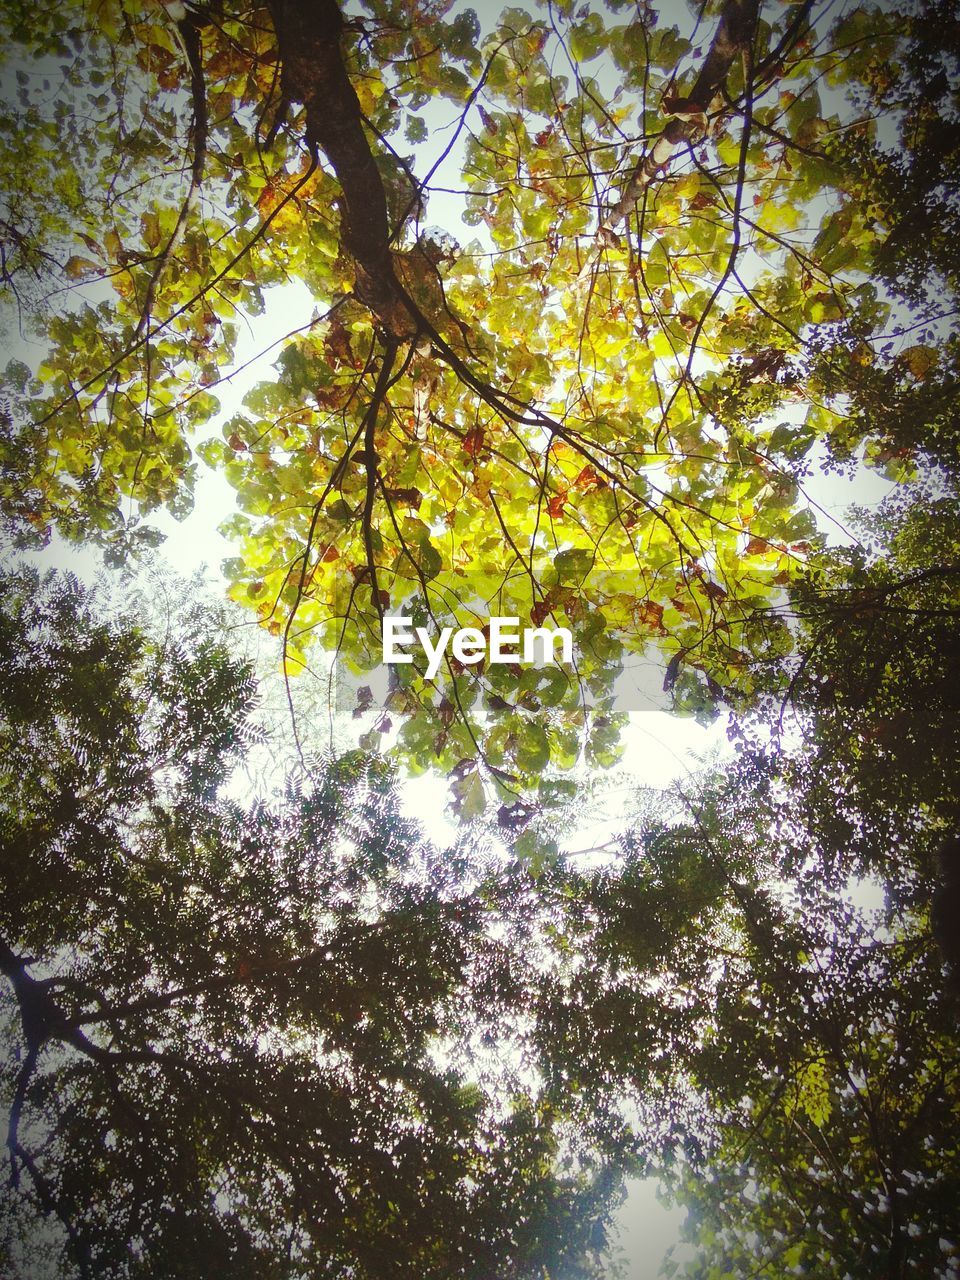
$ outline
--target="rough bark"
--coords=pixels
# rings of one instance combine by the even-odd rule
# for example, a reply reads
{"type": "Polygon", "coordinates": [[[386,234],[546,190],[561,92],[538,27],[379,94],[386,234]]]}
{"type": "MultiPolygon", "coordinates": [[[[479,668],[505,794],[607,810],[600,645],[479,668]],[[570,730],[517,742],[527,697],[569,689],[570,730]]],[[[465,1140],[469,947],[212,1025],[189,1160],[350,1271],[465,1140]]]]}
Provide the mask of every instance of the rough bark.
{"type": "Polygon", "coordinates": [[[344,20],[336,0],[268,0],[276,32],[281,65],[281,89],[285,103],[302,102],[306,113],[306,138],[312,150],[321,150],[332,166],[342,189],[342,245],[356,263],[356,295],[377,317],[390,336],[401,339],[414,335],[418,324],[402,300],[391,257],[387,204],[383,183],[363,127],[362,109],[345,67],[341,48],[344,20]]]}

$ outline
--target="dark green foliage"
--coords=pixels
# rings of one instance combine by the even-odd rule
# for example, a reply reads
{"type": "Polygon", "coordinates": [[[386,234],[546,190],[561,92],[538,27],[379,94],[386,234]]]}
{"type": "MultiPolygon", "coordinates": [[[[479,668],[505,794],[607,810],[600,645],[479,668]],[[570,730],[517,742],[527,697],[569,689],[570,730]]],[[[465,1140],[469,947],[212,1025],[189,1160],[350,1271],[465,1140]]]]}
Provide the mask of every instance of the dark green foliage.
{"type": "MultiPolygon", "coordinates": [[[[950,1275],[960,1233],[960,1149],[957,1142],[960,1065],[955,1004],[944,989],[941,961],[924,906],[887,913],[868,908],[857,882],[830,885],[828,852],[804,813],[811,797],[785,791],[771,766],[746,761],[691,800],[690,809],[703,849],[718,868],[749,858],[763,882],[751,886],[730,873],[729,893],[737,907],[713,939],[713,979],[699,994],[700,1036],[681,1064],[705,1107],[680,1165],[660,1167],[691,1212],[686,1232],[695,1252],[685,1274],[705,1280],[734,1276],[925,1277],[950,1275]],[[763,772],[772,773],[773,788],[757,786],[763,772]]],[[[924,832],[917,832],[913,846],[896,846],[901,863],[887,889],[899,901],[928,902],[934,881],[911,868],[924,849],[924,832]]],[[[674,847],[683,847],[691,832],[680,827],[674,847]]]]}
{"type": "Polygon", "coordinates": [[[706,1280],[731,1276],[922,1277],[955,1275],[960,1255],[960,1050],[957,1000],[948,968],[957,924],[953,869],[943,858],[956,842],[960,780],[958,772],[958,525],[955,499],[915,495],[912,504],[896,499],[862,522],[870,546],[836,551],[792,595],[798,658],[766,672],[757,706],[738,721],[739,756],[729,769],[689,793],[680,822],[644,836],[650,852],[670,850],[679,868],[693,843],[705,868],[725,882],[725,905],[704,940],[703,979],[691,1006],[699,1017],[697,1042],[677,1059],[704,1106],[681,1166],[661,1166],[692,1211],[687,1233],[696,1250],[687,1274],[706,1280]]]}
{"type": "Polygon", "coordinates": [[[872,516],[861,513],[862,546],[833,550],[796,590],[792,602],[799,642],[797,658],[764,678],[756,712],[744,720],[739,731],[747,740],[762,741],[772,731],[787,748],[792,735],[800,734],[808,750],[787,753],[786,779],[816,831],[824,859],[823,871],[832,877],[874,872],[896,885],[904,856],[918,859],[927,871],[938,834],[960,825],[960,507],[955,496],[898,495],[872,516]],[[917,830],[930,832],[926,845],[916,843],[917,830]]]}
{"type": "Polygon", "coordinates": [[[0,650],[2,865],[0,951],[7,1029],[3,1087],[12,1104],[5,1274],[129,1277],[429,1277],[594,1275],[611,1182],[556,1170],[562,1131],[516,1084],[496,1099],[457,1073],[445,1048],[465,1024],[494,1027],[511,997],[484,937],[482,904],[459,891],[452,871],[398,812],[389,770],[360,754],[329,763],[275,802],[239,803],[223,791],[233,765],[249,742],[255,689],[249,668],[197,629],[201,618],[172,619],[162,642],[121,623],[97,622],[77,583],[20,572],[6,578],[0,650]],[[50,1256],[42,1270],[36,1240],[47,1240],[50,1256]],[[57,1224],[36,1235],[37,1214],[57,1224]]]}

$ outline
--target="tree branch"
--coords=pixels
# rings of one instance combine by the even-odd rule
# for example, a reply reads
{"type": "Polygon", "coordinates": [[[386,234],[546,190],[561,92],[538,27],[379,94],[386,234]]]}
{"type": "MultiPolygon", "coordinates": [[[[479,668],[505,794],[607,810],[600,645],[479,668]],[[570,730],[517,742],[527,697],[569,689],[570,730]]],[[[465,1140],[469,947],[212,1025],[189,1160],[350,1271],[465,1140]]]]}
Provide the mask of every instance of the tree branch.
{"type": "Polygon", "coordinates": [[[148,283],[139,321],[133,335],[134,339],[138,339],[150,323],[157,288],[161,277],[183,237],[189,216],[196,202],[202,183],[207,149],[208,127],[208,115],[200,33],[203,23],[195,13],[191,13],[176,25],[178,26],[191,75],[192,127],[193,155],[189,187],[180,208],[174,228],[157,261],[148,283]]]}
{"type": "Polygon", "coordinates": [[[667,164],[678,146],[692,137],[695,121],[686,117],[706,115],[715,96],[725,82],[729,70],[738,53],[749,46],[755,30],[759,11],[759,0],[726,0],[714,38],[689,97],[683,101],[683,116],[672,116],[651,147],[639,158],[618,202],[611,208],[601,230],[611,230],[631,213],[646,188],[667,164]]]}
{"type": "Polygon", "coordinates": [[[373,541],[373,512],[378,476],[378,458],[375,441],[376,426],[381,407],[384,402],[397,352],[397,341],[391,340],[386,345],[374,392],[366,411],[364,427],[364,460],[366,472],[366,487],[364,508],[362,518],[362,530],[373,605],[382,622],[383,618],[383,605],[380,598],[373,541]]]}
{"type": "Polygon", "coordinates": [[[280,56],[283,100],[302,103],[306,113],[306,139],[314,157],[319,147],[330,161],[341,187],[343,207],[343,245],[356,263],[356,295],[381,321],[388,335],[400,340],[414,335],[418,326],[400,297],[392,261],[386,197],[383,182],[364,130],[361,106],[344,64],[340,42],[345,24],[337,0],[268,0],[280,56]]]}

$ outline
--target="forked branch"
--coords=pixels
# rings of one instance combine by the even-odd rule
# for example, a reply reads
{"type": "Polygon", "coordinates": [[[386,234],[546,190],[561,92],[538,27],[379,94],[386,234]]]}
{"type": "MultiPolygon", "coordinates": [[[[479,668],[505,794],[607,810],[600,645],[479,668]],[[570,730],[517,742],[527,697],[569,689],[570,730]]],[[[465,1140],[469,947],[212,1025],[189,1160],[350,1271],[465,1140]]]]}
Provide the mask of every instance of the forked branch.
{"type": "Polygon", "coordinates": [[[726,0],[715,35],[692,90],[687,98],[673,101],[671,105],[675,111],[653,144],[640,156],[616,204],[610,209],[602,229],[611,230],[629,216],[647,188],[667,164],[678,146],[692,137],[699,121],[706,116],[714,99],[724,84],[735,58],[752,44],[759,14],[759,0],[726,0]]]}

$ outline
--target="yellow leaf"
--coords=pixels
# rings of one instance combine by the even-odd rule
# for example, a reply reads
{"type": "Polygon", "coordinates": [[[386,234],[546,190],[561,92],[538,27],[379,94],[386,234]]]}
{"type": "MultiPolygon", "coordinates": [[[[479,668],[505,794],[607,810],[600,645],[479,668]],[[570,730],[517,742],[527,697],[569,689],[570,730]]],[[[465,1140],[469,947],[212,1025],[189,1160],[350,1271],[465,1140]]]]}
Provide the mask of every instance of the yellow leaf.
{"type": "Polygon", "coordinates": [[[938,364],[938,355],[934,349],[923,345],[914,345],[903,351],[900,358],[907,367],[912,376],[917,379],[923,379],[938,364]]]}
{"type": "Polygon", "coordinates": [[[306,668],[306,657],[302,651],[291,643],[287,643],[281,664],[282,674],[288,677],[295,677],[301,674],[306,668]]]}
{"type": "Polygon", "coordinates": [[[86,257],[74,255],[68,259],[65,268],[67,275],[75,279],[100,271],[99,264],[86,257]]]}
{"type": "Polygon", "coordinates": [[[145,243],[151,249],[158,247],[162,238],[159,217],[155,212],[146,212],[141,217],[141,229],[145,243]]]}
{"type": "Polygon", "coordinates": [[[701,180],[699,170],[684,174],[678,178],[673,187],[674,195],[690,199],[696,196],[700,190],[701,180]]]}

